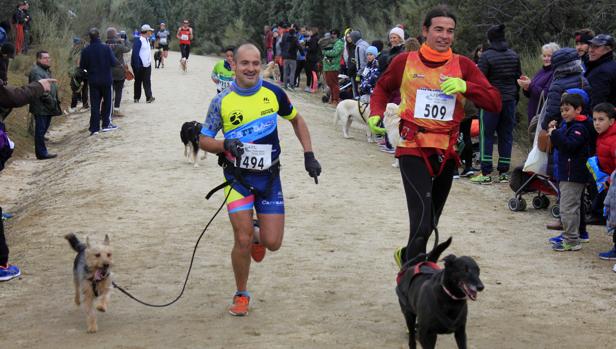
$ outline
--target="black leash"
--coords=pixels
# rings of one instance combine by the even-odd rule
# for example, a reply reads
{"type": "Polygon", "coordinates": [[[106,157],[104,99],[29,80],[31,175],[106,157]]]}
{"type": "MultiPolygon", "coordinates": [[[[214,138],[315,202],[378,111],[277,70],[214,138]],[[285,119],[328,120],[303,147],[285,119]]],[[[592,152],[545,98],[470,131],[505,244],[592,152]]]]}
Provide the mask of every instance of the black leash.
{"type": "Polygon", "coordinates": [[[113,281],[112,282],[113,287],[118,289],[121,292],[130,298],[143,305],[151,307],[166,307],[171,305],[178,301],[182,297],[186,287],[192,269],[195,256],[197,248],[203,236],[212,222],[222,209],[227,201],[231,191],[230,189],[222,203],[218,209],[208,222],[203,230],[199,236],[194,247],[188,270],[186,276],[183,286],[179,295],[175,299],[170,302],[163,304],[154,304],[148,303],[137,298],[124,289],[118,285],[113,281]]]}

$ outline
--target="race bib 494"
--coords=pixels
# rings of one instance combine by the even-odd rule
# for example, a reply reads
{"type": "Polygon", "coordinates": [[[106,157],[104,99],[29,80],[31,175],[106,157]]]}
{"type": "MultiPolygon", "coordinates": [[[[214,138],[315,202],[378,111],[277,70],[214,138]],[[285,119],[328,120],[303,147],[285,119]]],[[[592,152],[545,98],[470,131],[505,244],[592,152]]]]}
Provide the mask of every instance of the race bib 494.
{"type": "Polygon", "coordinates": [[[272,144],[260,144],[244,143],[244,152],[241,158],[239,167],[246,169],[255,170],[265,170],[271,168],[271,160],[272,144]]]}

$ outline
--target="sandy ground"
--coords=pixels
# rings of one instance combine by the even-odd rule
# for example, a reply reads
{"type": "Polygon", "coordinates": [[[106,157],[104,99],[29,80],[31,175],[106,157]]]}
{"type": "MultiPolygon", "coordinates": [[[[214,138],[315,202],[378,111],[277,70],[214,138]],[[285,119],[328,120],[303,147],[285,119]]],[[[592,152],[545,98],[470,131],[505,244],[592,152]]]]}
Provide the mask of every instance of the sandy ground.
{"type": "MultiPolygon", "coordinates": [[[[195,168],[185,161],[178,133],[183,121],[202,120],[216,87],[208,80],[215,58],[191,56],[189,72],[184,74],[176,67],[177,55],[172,53],[165,69],[153,71],[154,104],[132,103],[132,83],[127,85],[123,110],[129,116],[115,120],[120,130],[88,138],[88,114],[75,114],[50,130],[50,150],[61,155],[52,161],[16,160],[1,174],[0,201],[4,209],[17,215],[6,224],[12,262],[22,267],[23,277],[0,285],[0,348],[404,348],[407,335],[394,290],[396,269],[392,256],[394,248],[406,242],[408,226],[404,196],[398,170],[391,167],[391,157],[365,141],[362,130],[352,129],[355,139],[343,140],[340,127],[332,128],[333,110],[305,92],[290,93],[290,98],[310,124],[316,154],[324,169],[318,186],[304,173],[302,151],[289,123],[281,119],[283,182],[287,211],[285,240],[280,251],[268,254],[262,264],[254,264],[248,286],[254,295],[252,312],[245,318],[233,318],[225,312],[235,288],[229,255],[233,236],[225,213],[217,217],[200,246],[184,298],[172,307],[161,309],[145,308],[115,290],[108,313],[99,314],[99,333],[86,335],[84,313],[74,304],[71,268],[74,254],[62,236],[72,231],[98,239],[110,233],[115,259],[115,280],[139,297],[158,304],[171,300],[179,292],[197,236],[223,199],[220,192],[210,201],[203,200],[207,191],[222,181],[221,171],[212,155],[195,168]]],[[[609,240],[599,227],[591,227],[591,241],[578,253],[552,253],[546,240],[552,234],[543,228],[550,219],[545,211],[510,212],[505,205],[511,193],[507,185],[477,186],[463,179],[455,182],[440,224],[441,238],[455,237],[449,252],[473,256],[479,263],[486,289],[470,307],[468,326],[469,348],[591,348],[614,347],[616,285],[611,263],[598,260],[596,253],[609,247],[609,240]]],[[[439,348],[455,348],[453,336],[440,336],[439,348]]]]}

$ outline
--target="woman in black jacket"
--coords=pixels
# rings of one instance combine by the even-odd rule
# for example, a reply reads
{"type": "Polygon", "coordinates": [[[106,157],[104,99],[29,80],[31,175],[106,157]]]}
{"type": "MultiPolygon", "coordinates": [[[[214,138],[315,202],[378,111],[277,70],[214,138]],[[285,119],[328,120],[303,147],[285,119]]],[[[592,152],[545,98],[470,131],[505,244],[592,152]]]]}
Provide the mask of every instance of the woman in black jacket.
{"type": "Polygon", "coordinates": [[[306,43],[306,61],[305,72],[307,80],[307,86],[305,91],[310,93],[313,82],[313,72],[316,72],[318,75],[318,63],[321,58],[321,50],[318,44],[319,39],[318,28],[310,28],[307,33],[310,36],[306,43]]]}

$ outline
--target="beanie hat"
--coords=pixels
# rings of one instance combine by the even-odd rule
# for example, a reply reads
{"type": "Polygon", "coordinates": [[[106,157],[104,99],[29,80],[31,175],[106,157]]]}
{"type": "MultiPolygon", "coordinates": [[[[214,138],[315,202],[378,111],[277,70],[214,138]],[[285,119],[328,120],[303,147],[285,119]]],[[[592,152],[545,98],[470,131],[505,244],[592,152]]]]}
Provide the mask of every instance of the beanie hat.
{"type": "Polygon", "coordinates": [[[366,55],[371,54],[376,57],[378,54],[378,49],[374,46],[369,46],[366,50],[366,55]]]}
{"type": "Polygon", "coordinates": [[[505,40],[505,25],[503,24],[498,24],[500,25],[495,25],[489,28],[487,32],[487,37],[490,42],[506,41],[505,40]]]}
{"type": "Polygon", "coordinates": [[[403,29],[398,27],[394,27],[389,33],[389,35],[394,34],[400,37],[401,41],[403,41],[405,40],[405,36],[404,31],[403,29]]]}
{"type": "Polygon", "coordinates": [[[590,98],[587,92],[582,89],[578,88],[571,88],[564,91],[568,94],[577,94],[581,96],[583,100],[584,104],[584,105],[588,106],[590,102],[590,98]]]}
{"type": "Polygon", "coordinates": [[[353,43],[356,44],[362,37],[361,32],[354,30],[349,33],[349,35],[353,43]]]}

